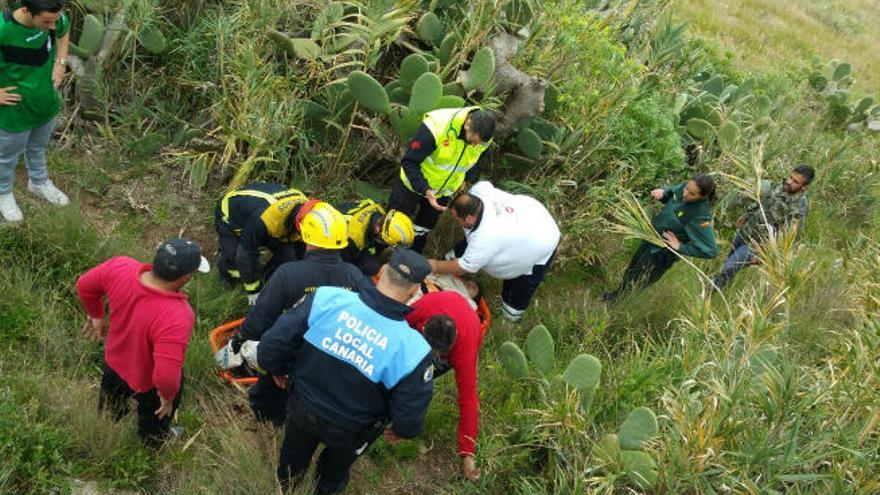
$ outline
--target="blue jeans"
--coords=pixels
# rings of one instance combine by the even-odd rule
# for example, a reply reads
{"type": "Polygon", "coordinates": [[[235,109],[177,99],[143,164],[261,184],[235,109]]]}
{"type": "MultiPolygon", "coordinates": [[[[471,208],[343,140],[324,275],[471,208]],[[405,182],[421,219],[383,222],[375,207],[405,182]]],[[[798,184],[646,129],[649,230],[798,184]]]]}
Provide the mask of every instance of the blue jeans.
{"type": "Polygon", "coordinates": [[[29,178],[36,185],[41,185],[46,183],[48,179],[46,156],[46,148],[56,124],[56,119],[52,118],[49,122],[29,130],[16,133],[10,133],[0,129],[0,194],[6,194],[12,191],[15,178],[15,172],[20,155],[25,154],[25,162],[29,178]]]}
{"type": "Polygon", "coordinates": [[[750,265],[753,257],[755,256],[741,235],[738,232],[734,239],[729,253],[720,272],[712,279],[719,288],[723,288],[731,281],[738,271],[750,265]]]}

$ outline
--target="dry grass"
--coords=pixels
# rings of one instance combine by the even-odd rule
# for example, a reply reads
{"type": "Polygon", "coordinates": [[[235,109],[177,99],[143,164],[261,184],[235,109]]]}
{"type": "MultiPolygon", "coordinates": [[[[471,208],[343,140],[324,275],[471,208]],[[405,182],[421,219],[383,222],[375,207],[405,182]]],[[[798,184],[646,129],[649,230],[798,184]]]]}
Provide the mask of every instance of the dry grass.
{"type": "Polygon", "coordinates": [[[785,68],[798,69],[808,64],[812,56],[817,55],[824,60],[837,59],[850,62],[853,66],[859,92],[877,94],[880,83],[880,38],[876,29],[880,22],[880,1],[874,0],[679,0],[673,3],[673,10],[677,16],[689,21],[692,34],[718,41],[724,48],[733,52],[735,63],[742,68],[770,70],[779,68],[780,62],[785,68]]]}

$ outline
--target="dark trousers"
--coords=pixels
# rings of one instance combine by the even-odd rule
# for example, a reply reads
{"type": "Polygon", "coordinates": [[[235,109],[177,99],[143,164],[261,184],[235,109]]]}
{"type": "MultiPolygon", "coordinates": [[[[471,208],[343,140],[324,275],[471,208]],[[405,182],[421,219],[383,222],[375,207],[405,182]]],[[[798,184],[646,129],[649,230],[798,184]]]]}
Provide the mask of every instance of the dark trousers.
{"type": "MultiPolygon", "coordinates": [[[[411,249],[422,253],[427,241],[427,234],[436,226],[441,212],[432,207],[425,197],[407,189],[399,177],[394,180],[387,208],[398,210],[406,214],[413,220],[416,236],[411,249]]],[[[438,198],[438,203],[444,206],[448,205],[452,198],[448,197],[438,198]]]]}
{"type": "Polygon", "coordinates": [[[296,396],[294,392],[289,403],[289,408],[285,424],[285,435],[281,448],[277,475],[284,489],[288,489],[302,481],[303,477],[311,463],[311,459],[319,444],[324,444],[324,449],[319,457],[316,470],[316,494],[330,494],[342,491],[348,484],[351,466],[369,443],[362,440],[357,432],[353,432],[342,429],[314,415],[296,396]]]}
{"type": "MultiPolygon", "coordinates": [[[[529,305],[531,300],[538,288],[545,278],[547,272],[551,266],[555,256],[556,252],[555,249],[553,253],[545,264],[539,265],[534,265],[531,273],[503,281],[501,294],[503,303],[520,312],[525,311],[529,305]]],[[[467,240],[463,239],[454,246],[453,251],[456,257],[459,258],[463,256],[467,247],[467,240]]]]}
{"type": "MultiPolygon", "coordinates": [[[[238,270],[236,258],[240,242],[240,238],[227,223],[215,220],[215,226],[218,236],[219,255],[217,261],[218,270],[221,278],[228,283],[236,283],[240,276],[230,274],[230,270],[238,270]]],[[[274,271],[282,264],[291,261],[302,259],[305,251],[303,243],[284,243],[272,240],[265,247],[271,251],[272,256],[265,269],[265,277],[269,278],[274,271]]]]}
{"type": "Polygon", "coordinates": [[[250,404],[255,416],[258,421],[270,421],[277,426],[283,426],[285,419],[287,406],[289,395],[288,391],[280,388],[275,384],[271,375],[260,375],[257,382],[248,389],[248,395],[250,404]]]}
{"type": "Polygon", "coordinates": [[[114,420],[118,422],[130,412],[130,399],[134,399],[137,403],[138,425],[138,435],[149,444],[160,444],[168,434],[172,417],[179,407],[183,388],[183,378],[181,374],[181,387],[173,402],[172,414],[160,420],[154,413],[161,405],[159,396],[155,388],[147,392],[141,393],[135,393],[121,377],[105,363],[104,371],[101,382],[98,407],[100,411],[109,410],[114,420]]]}
{"type": "Polygon", "coordinates": [[[659,280],[666,271],[671,268],[679,258],[667,248],[660,249],[650,243],[642,241],[639,246],[625,272],[621,286],[615,293],[627,293],[647,287],[659,280]]]}

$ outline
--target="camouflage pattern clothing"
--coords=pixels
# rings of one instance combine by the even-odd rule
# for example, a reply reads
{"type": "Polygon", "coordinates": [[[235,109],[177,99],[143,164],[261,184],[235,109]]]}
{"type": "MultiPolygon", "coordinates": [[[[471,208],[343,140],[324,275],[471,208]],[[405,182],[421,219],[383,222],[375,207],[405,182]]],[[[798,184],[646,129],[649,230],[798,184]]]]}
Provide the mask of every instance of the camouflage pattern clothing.
{"type": "Polygon", "coordinates": [[[770,232],[775,236],[779,231],[796,222],[799,234],[802,230],[808,211],[808,203],[805,190],[792,195],[785,193],[782,182],[774,187],[767,180],[761,182],[761,195],[760,204],[756,203],[750,207],[745,214],[745,222],[740,228],[738,235],[752,243],[760,243],[766,241],[770,232]],[[760,208],[763,207],[763,215],[760,208]]]}

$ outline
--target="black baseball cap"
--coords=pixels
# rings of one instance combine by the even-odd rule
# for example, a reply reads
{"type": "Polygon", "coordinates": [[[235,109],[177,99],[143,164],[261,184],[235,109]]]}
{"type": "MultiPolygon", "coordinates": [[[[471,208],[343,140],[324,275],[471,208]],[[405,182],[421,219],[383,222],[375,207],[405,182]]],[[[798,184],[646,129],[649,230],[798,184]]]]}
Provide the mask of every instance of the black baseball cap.
{"type": "Polygon", "coordinates": [[[195,242],[185,238],[174,238],[164,242],[159,246],[154,259],[152,271],[164,281],[173,281],[196,271],[206,273],[211,269],[207,259],[203,256],[199,247],[195,242]]]}
{"type": "Polygon", "coordinates": [[[392,253],[387,264],[406,279],[415,284],[419,284],[423,282],[426,276],[432,272],[431,264],[421,254],[409,249],[398,247],[392,253]]]}

